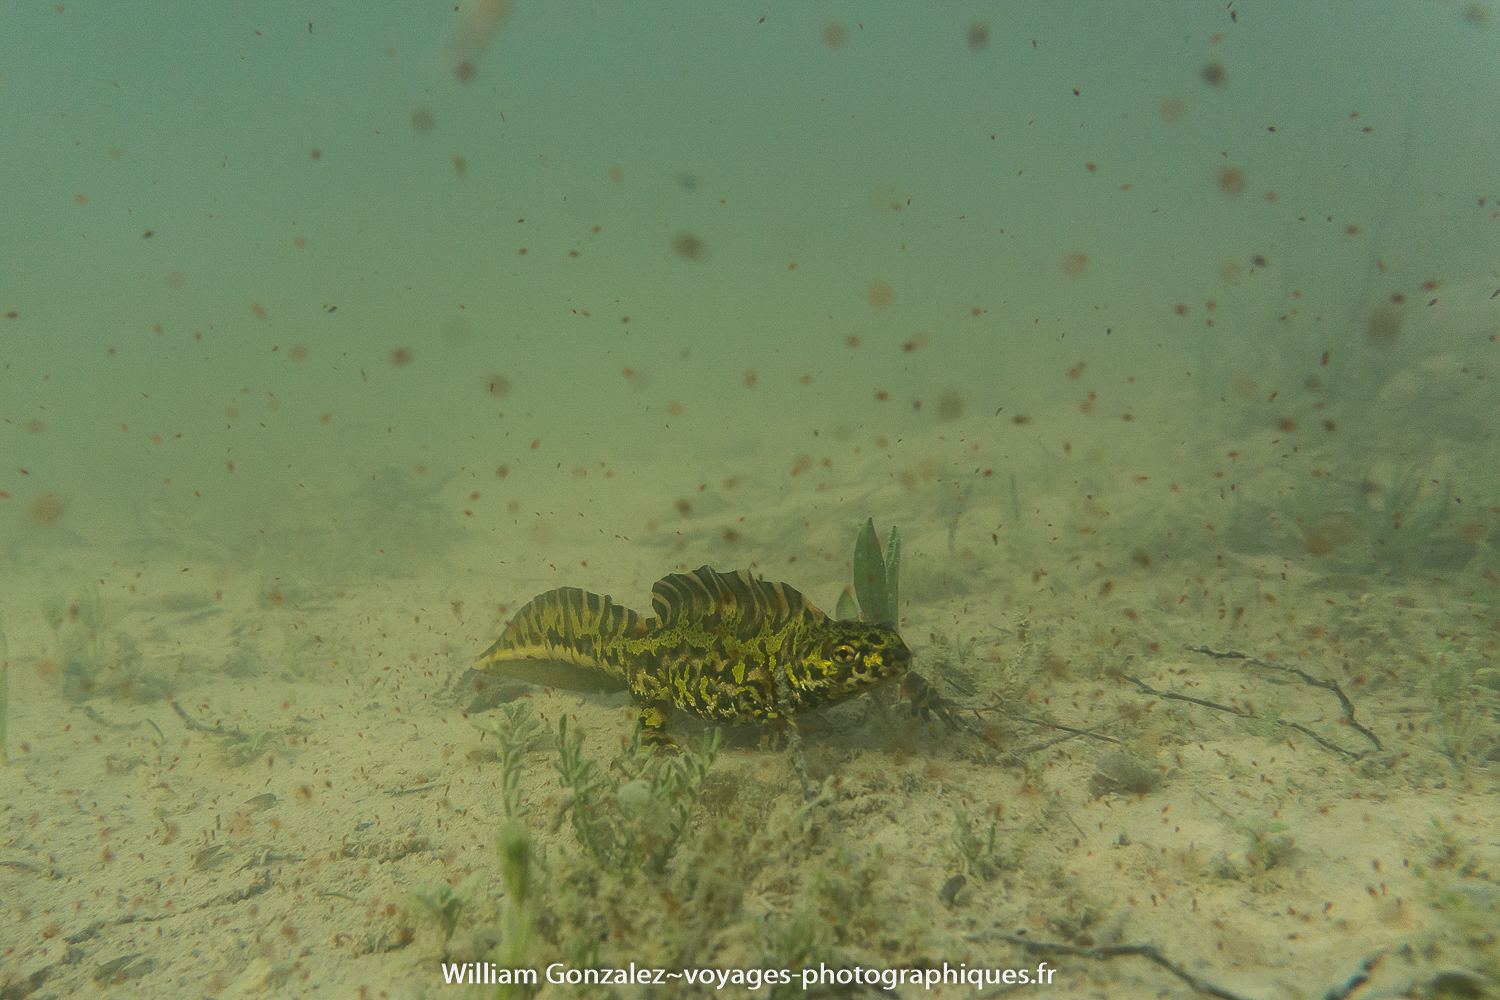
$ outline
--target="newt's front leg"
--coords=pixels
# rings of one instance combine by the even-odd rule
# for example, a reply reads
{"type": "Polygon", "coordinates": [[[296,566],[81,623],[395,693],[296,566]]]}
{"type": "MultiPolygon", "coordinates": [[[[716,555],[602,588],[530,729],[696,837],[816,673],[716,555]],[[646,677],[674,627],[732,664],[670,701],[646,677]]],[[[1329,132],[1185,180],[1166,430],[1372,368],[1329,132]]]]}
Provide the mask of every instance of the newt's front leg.
{"type": "Polygon", "coordinates": [[[919,715],[925,720],[935,713],[951,729],[968,731],[969,727],[957,718],[956,713],[959,706],[938,694],[934,687],[924,678],[915,672],[909,671],[901,678],[901,689],[911,702],[911,714],[915,716],[919,715]]]}

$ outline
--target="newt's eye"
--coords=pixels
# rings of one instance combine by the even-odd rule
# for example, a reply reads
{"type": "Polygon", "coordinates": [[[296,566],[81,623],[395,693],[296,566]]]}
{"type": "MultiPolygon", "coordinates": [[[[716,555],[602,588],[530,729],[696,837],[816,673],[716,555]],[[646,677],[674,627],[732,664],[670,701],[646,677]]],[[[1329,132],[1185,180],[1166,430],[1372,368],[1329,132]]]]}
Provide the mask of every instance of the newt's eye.
{"type": "Polygon", "coordinates": [[[835,647],[832,653],[833,660],[837,663],[848,663],[858,659],[858,654],[854,647],[846,644],[842,644],[835,647]]]}

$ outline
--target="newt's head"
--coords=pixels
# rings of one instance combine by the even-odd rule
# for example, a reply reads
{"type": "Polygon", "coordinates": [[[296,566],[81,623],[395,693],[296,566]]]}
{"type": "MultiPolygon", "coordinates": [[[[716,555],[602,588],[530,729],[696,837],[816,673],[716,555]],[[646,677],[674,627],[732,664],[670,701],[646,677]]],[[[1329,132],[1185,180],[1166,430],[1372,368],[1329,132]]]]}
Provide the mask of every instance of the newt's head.
{"type": "Polygon", "coordinates": [[[850,621],[829,621],[819,627],[818,641],[810,644],[793,679],[798,708],[813,708],[857,694],[903,676],[911,666],[911,651],[899,634],[889,625],[850,621]]]}

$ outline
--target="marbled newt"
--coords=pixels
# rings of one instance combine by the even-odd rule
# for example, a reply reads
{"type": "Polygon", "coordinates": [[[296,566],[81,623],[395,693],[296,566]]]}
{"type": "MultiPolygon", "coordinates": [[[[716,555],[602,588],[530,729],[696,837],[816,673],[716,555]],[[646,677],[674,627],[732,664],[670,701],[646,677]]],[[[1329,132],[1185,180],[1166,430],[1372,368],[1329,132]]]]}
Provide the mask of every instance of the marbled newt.
{"type": "Polygon", "coordinates": [[[912,702],[912,714],[936,712],[952,725],[951,706],[910,670],[911,652],[892,625],[832,620],[791,587],[754,578],[747,570],[725,575],[704,566],[690,573],[669,575],[652,586],[653,618],[645,618],[603,596],[565,587],[541,594],[518,611],[495,642],[476,660],[475,669],[572,690],[601,692],[629,690],[639,706],[644,742],[672,746],[665,727],[675,706],[713,723],[733,725],[780,720],[854,696],[897,679],[912,702]]]}

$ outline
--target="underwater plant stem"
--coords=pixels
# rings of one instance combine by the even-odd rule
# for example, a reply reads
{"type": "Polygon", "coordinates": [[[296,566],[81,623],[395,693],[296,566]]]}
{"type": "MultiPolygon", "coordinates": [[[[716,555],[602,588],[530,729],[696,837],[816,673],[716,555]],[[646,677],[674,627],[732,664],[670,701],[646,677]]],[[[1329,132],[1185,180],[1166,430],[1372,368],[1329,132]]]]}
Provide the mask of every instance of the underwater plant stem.
{"type": "Polygon", "coordinates": [[[8,716],[8,644],[3,629],[0,627],[0,767],[8,766],[8,742],[7,738],[8,716]]]}
{"type": "MultiPolygon", "coordinates": [[[[511,819],[502,827],[495,840],[507,896],[503,903],[500,954],[504,967],[521,968],[526,965],[534,915],[531,899],[532,866],[532,847],[529,833],[522,823],[511,819]]],[[[522,995],[518,986],[502,984],[496,990],[496,1000],[511,1000],[522,995]]]]}

